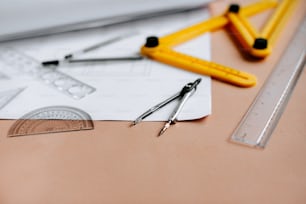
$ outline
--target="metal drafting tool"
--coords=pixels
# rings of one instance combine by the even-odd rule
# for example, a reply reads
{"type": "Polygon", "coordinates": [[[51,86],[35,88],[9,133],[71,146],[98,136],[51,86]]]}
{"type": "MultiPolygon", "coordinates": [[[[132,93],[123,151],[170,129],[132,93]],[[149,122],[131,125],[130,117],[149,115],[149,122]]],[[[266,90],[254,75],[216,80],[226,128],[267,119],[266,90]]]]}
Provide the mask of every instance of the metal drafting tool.
{"type": "Polygon", "coordinates": [[[74,99],[78,100],[84,98],[85,96],[95,92],[95,88],[76,79],[70,76],[55,69],[47,69],[43,68],[38,61],[28,56],[13,49],[9,48],[0,48],[0,59],[4,62],[9,66],[29,75],[34,76],[50,86],[74,99]]]}
{"type": "Polygon", "coordinates": [[[95,63],[113,61],[123,61],[140,60],[144,58],[140,55],[131,56],[115,57],[109,58],[111,57],[105,58],[83,58],[79,59],[75,58],[75,57],[92,51],[111,44],[128,37],[129,37],[136,34],[134,33],[128,33],[128,34],[117,36],[89,46],[85,48],[66,55],[64,57],[62,60],[54,60],[44,61],[40,64],[47,67],[52,66],[57,66],[63,63],[63,64],[76,63],[87,63],[91,62],[95,63]]]}
{"type": "MultiPolygon", "coordinates": [[[[215,63],[207,61],[175,51],[173,47],[179,44],[183,43],[207,32],[219,30],[230,24],[227,11],[225,14],[215,17],[209,19],[171,34],[159,38],[154,36],[148,37],[145,45],[141,49],[141,53],[145,56],[147,56],[152,59],[193,72],[210,76],[216,79],[235,85],[243,87],[250,87],[256,85],[256,78],[254,75],[215,63]]],[[[275,1],[270,0],[266,1],[260,1],[240,9],[244,16],[251,16],[273,7],[278,3],[275,1]]]]}
{"type": "Polygon", "coordinates": [[[23,91],[25,90],[25,86],[24,88],[19,88],[10,90],[2,91],[0,93],[0,110],[5,106],[8,104],[23,91]]]}
{"type": "Polygon", "coordinates": [[[135,33],[130,33],[128,34],[122,35],[113,37],[113,38],[108,39],[98,43],[91,45],[90,46],[78,51],[68,54],[64,56],[64,59],[68,59],[75,58],[75,56],[79,56],[78,55],[87,53],[97,49],[111,44],[128,37],[133,35],[135,33]]]}
{"type": "Polygon", "coordinates": [[[227,14],[229,20],[232,25],[232,29],[239,35],[238,40],[240,40],[246,51],[251,55],[255,57],[262,58],[268,56],[272,52],[272,48],[275,43],[277,37],[284,26],[288,18],[292,13],[294,8],[298,1],[299,0],[283,0],[279,3],[271,4],[274,8],[274,12],[260,33],[257,30],[249,21],[243,11],[242,9],[240,12],[240,5],[236,4],[231,5],[227,14]]]}
{"type": "Polygon", "coordinates": [[[177,118],[183,107],[186,102],[196,90],[197,86],[201,81],[201,78],[199,78],[193,82],[186,84],[182,89],[182,90],[177,93],[169,98],[154,106],[145,112],[141,115],[134,121],[133,121],[132,125],[135,125],[156,111],[160,109],[171,102],[177,99],[179,100],[179,103],[173,111],[164,127],[160,130],[159,136],[163,134],[170,126],[171,125],[176,123],[177,119],[177,118]]]}
{"type": "Polygon", "coordinates": [[[301,26],[281,58],[279,62],[270,75],[252,104],[231,137],[231,141],[236,142],[255,147],[259,147],[263,148],[267,143],[282,114],[300,75],[305,65],[306,59],[306,50],[305,52],[306,45],[305,41],[306,31],[306,17],[302,22],[301,26]]]}
{"type": "Polygon", "coordinates": [[[13,124],[9,130],[8,135],[10,137],[31,135],[40,134],[55,133],[72,131],[89,130],[94,129],[93,122],[89,114],[88,114],[82,110],[76,108],[65,106],[51,106],[37,109],[26,114],[19,119],[13,124]]]}

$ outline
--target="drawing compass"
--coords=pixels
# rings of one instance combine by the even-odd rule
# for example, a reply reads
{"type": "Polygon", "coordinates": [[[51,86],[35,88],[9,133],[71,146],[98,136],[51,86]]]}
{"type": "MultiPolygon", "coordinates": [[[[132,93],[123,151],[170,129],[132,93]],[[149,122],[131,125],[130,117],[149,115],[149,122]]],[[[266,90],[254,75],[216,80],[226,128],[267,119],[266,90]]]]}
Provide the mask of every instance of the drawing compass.
{"type": "Polygon", "coordinates": [[[178,116],[186,102],[193,94],[195,92],[198,85],[201,81],[201,78],[198,78],[198,79],[185,85],[181,90],[172,96],[158,104],[152,107],[141,115],[134,121],[133,121],[132,125],[136,125],[137,124],[150,115],[163,107],[171,102],[175,100],[179,100],[179,102],[169,117],[168,121],[167,122],[161,130],[158,136],[161,136],[171,125],[176,123],[177,119],[178,116]]]}

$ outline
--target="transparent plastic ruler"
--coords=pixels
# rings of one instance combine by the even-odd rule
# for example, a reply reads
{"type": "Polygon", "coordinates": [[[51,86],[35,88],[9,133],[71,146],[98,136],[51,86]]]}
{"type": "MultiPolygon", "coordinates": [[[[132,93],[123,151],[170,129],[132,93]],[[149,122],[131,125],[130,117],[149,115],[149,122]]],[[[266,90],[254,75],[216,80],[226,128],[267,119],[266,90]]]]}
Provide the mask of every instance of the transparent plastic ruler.
{"type": "Polygon", "coordinates": [[[17,89],[2,91],[0,91],[0,110],[9,103],[18,95],[26,88],[17,88],[17,89]]]}
{"type": "Polygon", "coordinates": [[[306,33],[306,18],[305,18],[296,34],[285,51],[283,55],[265,83],[257,96],[237,128],[234,132],[231,138],[231,141],[237,142],[251,146],[264,148],[267,143],[283,112],[289,98],[305,65],[305,51],[306,43],[305,39],[306,33]]]}
{"type": "Polygon", "coordinates": [[[30,75],[36,77],[44,82],[50,86],[67,95],[77,100],[82,98],[92,93],[97,89],[76,79],[66,74],[59,71],[54,68],[48,68],[42,67],[38,61],[26,55],[11,48],[0,48],[0,60],[7,64],[9,66],[17,70],[30,75]]]}

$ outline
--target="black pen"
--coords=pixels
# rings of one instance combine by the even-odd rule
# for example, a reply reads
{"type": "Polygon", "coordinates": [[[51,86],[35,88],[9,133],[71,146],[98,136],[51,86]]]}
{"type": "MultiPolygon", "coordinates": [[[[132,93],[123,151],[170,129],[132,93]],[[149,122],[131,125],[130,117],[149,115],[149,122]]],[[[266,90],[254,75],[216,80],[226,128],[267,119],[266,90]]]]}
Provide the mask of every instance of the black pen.
{"type": "Polygon", "coordinates": [[[117,36],[92,45],[82,49],[65,55],[63,59],[61,60],[55,60],[43,61],[42,64],[44,66],[57,66],[61,64],[63,62],[74,63],[78,63],[83,62],[81,63],[93,61],[94,62],[116,61],[131,60],[138,60],[141,58],[138,56],[119,57],[117,58],[104,58],[82,59],[74,60],[75,56],[81,55],[107,45],[109,45],[118,41],[136,34],[137,33],[128,33],[128,34],[117,36]]]}
{"type": "Polygon", "coordinates": [[[80,63],[92,63],[107,62],[126,61],[142,60],[145,57],[138,55],[140,56],[135,56],[117,57],[99,58],[87,58],[81,59],[83,58],[77,59],[73,59],[75,58],[69,59],[70,58],[63,60],[54,60],[46,61],[42,62],[42,65],[46,67],[51,66],[58,66],[61,64],[80,63]]]}

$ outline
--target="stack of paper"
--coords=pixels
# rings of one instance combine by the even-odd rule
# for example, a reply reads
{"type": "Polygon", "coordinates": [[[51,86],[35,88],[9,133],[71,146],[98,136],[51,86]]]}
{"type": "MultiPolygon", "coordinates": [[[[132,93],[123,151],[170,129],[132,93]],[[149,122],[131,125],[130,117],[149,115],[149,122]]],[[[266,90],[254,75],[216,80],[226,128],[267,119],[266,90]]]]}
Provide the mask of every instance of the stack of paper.
{"type": "MultiPolygon", "coordinates": [[[[0,110],[0,118],[19,118],[32,110],[48,106],[70,106],[79,108],[91,115],[94,120],[133,120],[150,107],[178,92],[186,83],[191,82],[200,77],[202,81],[194,95],[188,100],[179,117],[180,120],[189,120],[203,117],[211,114],[211,81],[209,77],[196,74],[156,62],[150,59],[145,59],[136,61],[106,62],[93,64],[63,65],[59,66],[57,70],[95,88],[95,91],[78,100],[64,94],[59,90],[47,85],[42,80],[37,80],[36,76],[29,74],[14,68],[4,60],[1,60],[0,72],[10,78],[0,78],[0,87],[1,91],[25,87],[26,89],[0,110]]],[[[40,62],[53,59],[60,59],[67,54],[104,40],[110,39],[116,36],[126,36],[122,40],[77,57],[84,58],[129,56],[137,55],[147,36],[162,36],[206,19],[209,15],[205,9],[194,12],[189,12],[171,16],[99,29],[20,41],[3,44],[2,49],[9,47],[40,62]]],[[[210,42],[209,35],[204,35],[176,48],[180,51],[209,60],[210,56],[210,42]]],[[[146,119],[148,120],[166,120],[177,103],[174,102],[146,119]]],[[[64,79],[56,83],[65,83],[64,79]]],[[[39,69],[49,69],[41,67],[39,69]]]]}

